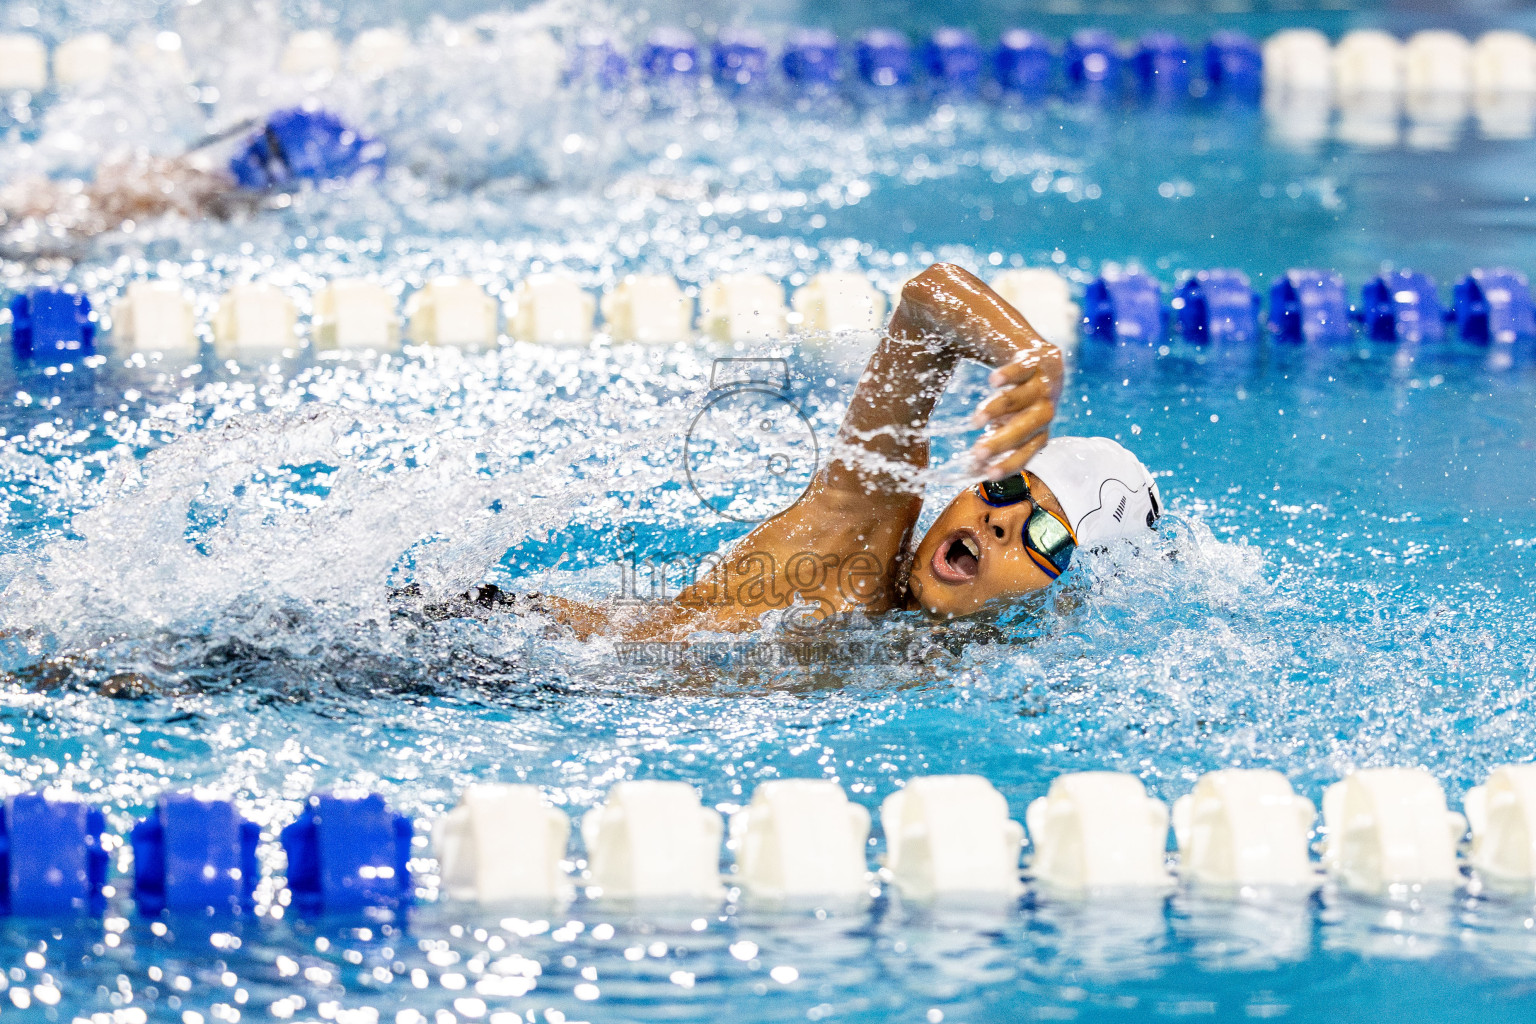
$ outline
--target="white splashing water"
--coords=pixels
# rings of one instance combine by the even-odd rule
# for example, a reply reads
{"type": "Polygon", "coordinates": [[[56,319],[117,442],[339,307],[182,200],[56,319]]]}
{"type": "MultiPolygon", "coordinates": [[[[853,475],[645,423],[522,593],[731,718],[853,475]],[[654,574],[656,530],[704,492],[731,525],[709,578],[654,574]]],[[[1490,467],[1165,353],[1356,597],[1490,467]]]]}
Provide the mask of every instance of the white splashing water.
{"type": "MultiPolygon", "coordinates": [[[[70,492],[76,509],[63,533],[37,548],[10,554],[5,570],[10,579],[0,597],[0,627],[28,631],[42,626],[59,646],[78,649],[111,636],[224,632],[254,641],[277,620],[302,610],[309,630],[346,630],[387,621],[386,596],[407,561],[408,577],[429,594],[457,593],[478,580],[510,546],[580,519],[612,517],[623,511],[604,480],[611,466],[622,463],[626,490],[652,491],[673,478],[670,464],[635,458],[633,445],[674,448],[682,409],[641,412],[619,438],[592,417],[589,402],[546,400],[536,413],[524,408],[528,394],[496,390],[496,380],[480,378],[480,402],[454,403],[450,397],[477,375],[470,364],[447,355],[438,359],[441,377],[411,362],[366,383],[362,393],[376,397],[380,388],[427,387],[426,401],[450,405],[428,415],[420,404],[390,409],[353,401],[321,405],[292,392],[276,412],[229,414],[242,393],[208,385],[192,402],[211,419],[138,460],[129,451],[112,460],[100,481],[70,492]]],[[[308,388],[333,398],[347,389],[324,373],[308,388]]],[[[19,468],[35,470],[30,460],[15,455],[19,468]]],[[[509,356],[507,370],[527,369],[509,356]]]]}

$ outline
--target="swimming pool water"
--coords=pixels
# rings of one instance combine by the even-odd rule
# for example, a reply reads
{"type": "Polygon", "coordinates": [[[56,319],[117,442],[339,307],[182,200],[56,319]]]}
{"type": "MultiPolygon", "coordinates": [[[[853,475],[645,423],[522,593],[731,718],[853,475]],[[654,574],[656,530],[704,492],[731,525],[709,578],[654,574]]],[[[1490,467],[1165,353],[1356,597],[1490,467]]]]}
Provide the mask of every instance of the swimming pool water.
{"type": "MultiPolygon", "coordinates": [[[[102,806],[122,833],[164,787],[215,786],[274,834],[314,788],[360,784],[423,820],[441,816],[472,781],[533,781],[575,816],[622,778],[683,779],[728,811],[767,778],[830,777],[871,809],[915,773],[978,772],[1004,792],[1014,817],[1061,772],[1105,767],[1135,773],[1167,801],[1219,766],[1274,766],[1309,798],[1356,766],[1424,764],[1458,799],[1494,765],[1531,757],[1536,555],[1536,352],[1522,347],[1506,367],[1456,340],[1431,348],[1079,350],[1057,432],[1117,435],[1155,470],[1173,516],[1158,544],[1090,559],[1053,597],[994,630],[939,629],[900,617],[854,633],[897,661],[845,646],[815,666],[635,665],[611,642],[576,643],[533,616],[424,622],[391,611],[388,589],[411,581],[440,596],[481,581],[602,600],[622,587],[622,566],[650,554],[711,552],[747,527],[703,516],[679,469],[682,443],[718,356],[786,358],[794,400],[823,439],[836,427],[870,339],[561,350],[514,343],[485,354],[413,350],[395,357],[320,357],[304,347],[268,366],[129,358],[106,353],[66,372],[22,363],[1,367],[5,536],[0,771],[16,788],[68,785],[102,806]]],[[[207,309],[227,283],[257,277],[297,288],[362,267],[405,292],[438,271],[464,272],[500,289],[528,271],[564,265],[595,288],[635,269],[660,269],[696,284],[726,269],[759,269],[794,283],[820,268],[859,265],[891,285],[935,257],[991,268],[1047,262],[1084,281],[1106,261],[1140,264],[1170,284],[1179,270],[1237,265],[1261,283],[1290,265],[1334,266],[1356,287],[1387,262],[1451,279],[1478,264],[1536,267],[1527,220],[1531,141],[1481,140],[1469,125],[1446,150],[1284,145],[1258,111],[1065,106],[891,110],[628,106],[592,117],[589,97],[558,89],[548,105],[519,101],[481,65],[435,63],[404,85],[335,94],[402,157],[383,184],[304,196],[247,224],[144,225],[51,272],[104,298],[141,275],[182,278],[207,309]],[[460,139],[439,115],[479,108],[500,141],[460,139]]],[[[1536,956],[1532,898],[1443,892],[1392,898],[1221,899],[1209,894],[1073,902],[1035,893],[1008,908],[916,906],[888,892],[856,907],[573,905],[488,911],[437,899],[429,848],[420,846],[421,904],[403,919],[301,921],[265,883],[261,915],[243,922],[144,921],[120,894],[105,921],[0,921],[1,1017],[178,1021],[253,1019],[424,1020],[744,1020],[1290,1019],[1507,1020],[1529,1015],[1536,956]]],[[[47,106],[38,145],[8,137],[6,167],[59,161],[71,125],[98,155],[134,105],[102,97],[47,106]]],[[[930,494],[938,505],[967,480],[957,459],[984,376],[972,367],[940,407],[930,494]]],[[[1308,24],[1419,27],[1408,14],[1307,12],[1308,24]]],[[[188,130],[185,110],[147,130],[166,148],[188,130]]],[[[1220,20],[1266,32],[1278,16],[1261,10],[1220,20]]],[[[39,270],[5,263],[7,287],[39,280],[39,270]]],[[[863,25],[861,12],[834,11],[840,29],[863,25]]]]}

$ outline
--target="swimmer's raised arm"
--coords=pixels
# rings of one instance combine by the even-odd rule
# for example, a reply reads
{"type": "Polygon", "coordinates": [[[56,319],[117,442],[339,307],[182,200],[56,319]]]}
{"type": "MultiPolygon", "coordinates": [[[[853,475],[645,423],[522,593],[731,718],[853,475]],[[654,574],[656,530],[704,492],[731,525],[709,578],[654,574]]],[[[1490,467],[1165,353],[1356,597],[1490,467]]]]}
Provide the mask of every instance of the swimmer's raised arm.
{"type": "MultiPolygon", "coordinates": [[[[990,382],[998,390],[975,411],[973,423],[988,428],[972,453],[978,469],[991,479],[1015,473],[1046,443],[1062,381],[1061,352],[1039,335],[1018,312],[976,277],[952,264],[936,264],[906,284],[885,335],[861,377],[839,433],[839,444],[919,469],[927,464],[926,431],[931,412],[963,357],[994,367],[990,382]]],[[[847,457],[840,452],[828,469],[838,476],[850,472],[847,457]]]]}

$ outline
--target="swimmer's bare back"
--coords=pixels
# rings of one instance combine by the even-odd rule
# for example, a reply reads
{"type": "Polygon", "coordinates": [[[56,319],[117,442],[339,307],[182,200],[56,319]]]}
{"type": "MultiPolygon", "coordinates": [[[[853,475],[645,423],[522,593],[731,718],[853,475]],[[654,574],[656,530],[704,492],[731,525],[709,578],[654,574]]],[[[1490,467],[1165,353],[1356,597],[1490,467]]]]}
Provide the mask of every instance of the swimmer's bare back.
{"type": "Polygon", "coordinates": [[[816,618],[849,612],[879,613],[904,606],[908,545],[922,505],[918,475],[928,464],[927,426],[933,409],[963,358],[994,367],[990,380],[995,392],[975,410],[973,424],[987,428],[971,453],[978,472],[993,480],[1015,473],[1046,444],[1063,380],[1061,353],[1034,330],[1021,315],[980,280],[959,267],[939,263],[907,283],[884,336],[859,381],[828,461],[796,504],[758,526],[727,553],[711,571],[663,605],[616,611],[542,595],[537,610],[550,615],[583,637],[605,632],[628,640],[678,640],[695,631],[747,632],[759,628],[763,614],[799,603],[816,618]]]}

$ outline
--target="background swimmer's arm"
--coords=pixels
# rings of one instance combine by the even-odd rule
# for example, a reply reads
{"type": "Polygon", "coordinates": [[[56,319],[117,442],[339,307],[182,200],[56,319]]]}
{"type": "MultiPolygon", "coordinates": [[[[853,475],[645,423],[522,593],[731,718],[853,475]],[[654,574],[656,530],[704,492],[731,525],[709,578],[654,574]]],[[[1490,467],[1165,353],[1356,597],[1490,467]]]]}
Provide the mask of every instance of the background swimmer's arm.
{"type": "Polygon", "coordinates": [[[25,235],[47,243],[85,239],[120,228],[129,221],[139,222],[175,212],[191,220],[207,216],[226,217],[250,197],[241,194],[230,175],[201,165],[192,158],[137,158],[105,163],[90,184],[79,181],[56,182],[43,179],[26,180],[0,191],[0,227],[13,228],[31,223],[37,227],[25,235]]]}
{"type": "Polygon", "coordinates": [[[222,218],[230,215],[236,205],[251,198],[240,194],[233,178],[223,169],[207,165],[193,157],[130,160],[105,164],[99,170],[94,181],[86,190],[104,219],[118,226],[129,220],[141,220],[175,212],[190,219],[210,216],[222,218]]]}
{"type": "MultiPolygon", "coordinates": [[[[995,368],[990,382],[998,391],[978,408],[973,422],[988,429],[973,450],[977,468],[993,479],[1015,473],[1046,443],[1061,385],[1062,363],[1059,351],[1039,335],[1017,311],[977,278],[953,264],[937,264],[907,283],[883,339],[861,377],[839,434],[839,444],[890,462],[923,469],[928,459],[926,432],[932,410],[949,383],[961,358],[970,358],[995,368]]],[[[889,475],[863,473],[840,453],[828,468],[835,486],[851,476],[863,481],[863,489],[876,491],[907,490],[889,475]]]]}

